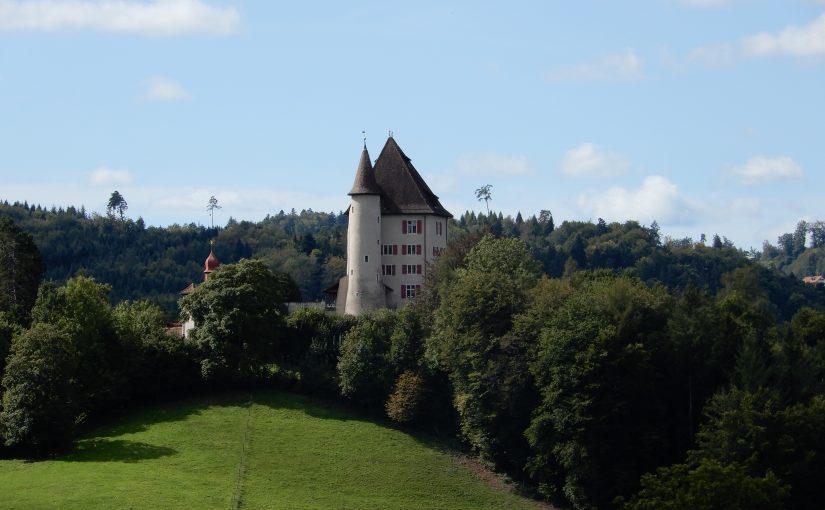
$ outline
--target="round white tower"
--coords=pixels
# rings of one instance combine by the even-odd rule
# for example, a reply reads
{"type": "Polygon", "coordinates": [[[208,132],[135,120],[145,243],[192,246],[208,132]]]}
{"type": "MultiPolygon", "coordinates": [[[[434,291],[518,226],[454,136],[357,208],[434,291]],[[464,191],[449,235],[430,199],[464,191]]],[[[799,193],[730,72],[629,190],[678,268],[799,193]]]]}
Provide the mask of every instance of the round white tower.
{"type": "Polygon", "coordinates": [[[381,247],[380,243],[381,221],[380,189],[377,184],[367,149],[365,144],[362,153],[353,187],[349,194],[351,198],[348,221],[347,244],[347,280],[346,299],[344,313],[356,315],[386,306],[386,298],[381,276],[381,247]]]}

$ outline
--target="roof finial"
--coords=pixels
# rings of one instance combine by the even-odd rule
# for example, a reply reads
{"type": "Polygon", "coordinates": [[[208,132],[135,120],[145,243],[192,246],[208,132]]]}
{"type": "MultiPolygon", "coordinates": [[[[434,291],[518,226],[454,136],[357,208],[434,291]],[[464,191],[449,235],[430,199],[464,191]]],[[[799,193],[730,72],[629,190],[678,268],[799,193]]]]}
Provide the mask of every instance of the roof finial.
{"type": "Polygon", "coordinates": [[[391,130],[389,130],[388,134],[389,138],[393,138],[393,131],[391,130]]]}
{"type": "Polygon", "coordinates": [[[363,139],[364,145],[364,149],[366,149],[366,135],[365,130],[362,130],[363,139]]]}
{"type": "Polygon", "coordinates": [[[214,246],[214,241],[215,243],[214,239],[210,239],[209,243],[210,245],[210,250],[212,250],[214,246]]]}

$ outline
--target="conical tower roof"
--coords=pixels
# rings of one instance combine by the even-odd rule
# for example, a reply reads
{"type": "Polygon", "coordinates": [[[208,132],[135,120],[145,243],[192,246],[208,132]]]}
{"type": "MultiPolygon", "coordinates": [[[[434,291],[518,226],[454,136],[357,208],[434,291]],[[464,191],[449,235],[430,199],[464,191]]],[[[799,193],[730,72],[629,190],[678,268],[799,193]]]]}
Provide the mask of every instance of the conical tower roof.
{"type": "Polygon", "coordinates": [[[370,159],[368,151],[365,144],[358,166],[354,183],[349,195],[370,194],[380,194],[381,192],[377,184],[373,168],[370,159]]]}

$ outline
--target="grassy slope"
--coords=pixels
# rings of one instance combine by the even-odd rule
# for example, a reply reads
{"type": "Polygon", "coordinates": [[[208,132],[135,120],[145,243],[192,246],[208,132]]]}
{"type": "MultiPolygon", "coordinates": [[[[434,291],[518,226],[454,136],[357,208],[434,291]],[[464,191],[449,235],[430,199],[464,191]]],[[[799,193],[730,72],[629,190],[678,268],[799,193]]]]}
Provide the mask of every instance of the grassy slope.
{"type": "Polygon", "coordinates": [[[535,508],[535,503],[491,488],[448,455],[402,432],[329,408],[314,400],[283,393],[256,394],[250,406],[242,396],[233,395],[189,400],[142,410],[79,441],[73,453],[46,461],[0,460],[0,491],[3,508],[170,508],[227,509],[238,503],[241,508],[349,508],[354,509],[429,508],[434,509],[535,508]]]}

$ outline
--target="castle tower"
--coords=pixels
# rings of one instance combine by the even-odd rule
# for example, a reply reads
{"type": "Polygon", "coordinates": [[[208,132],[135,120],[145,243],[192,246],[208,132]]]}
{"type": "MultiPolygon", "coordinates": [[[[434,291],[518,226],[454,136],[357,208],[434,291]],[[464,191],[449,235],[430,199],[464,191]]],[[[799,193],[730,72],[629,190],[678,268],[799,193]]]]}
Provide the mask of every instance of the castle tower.
{"type": "Polygon", "coordinates": [[[344,313],[354,315],[386,307],[385,289],[381,279],[381,191],[376,182],[374,171],[365,145],[361,155],[353,186],[349,194],[351,198],[349,213],[347,240],[347,273],[346,298],[344,313]]]}
{"type": "Polygon", "coordinates": [[[414,300],[423,287],[428,266],[447,247],[447,222],[452,216],[442,205],[390,134],[373,168],[365,145],[350,195],[351,199],[347,240],[347,273],[334,285],[325,290],[328,302],[334,302],[336,313],[356,315],[380,308],[399,308],[414,300]]]}

